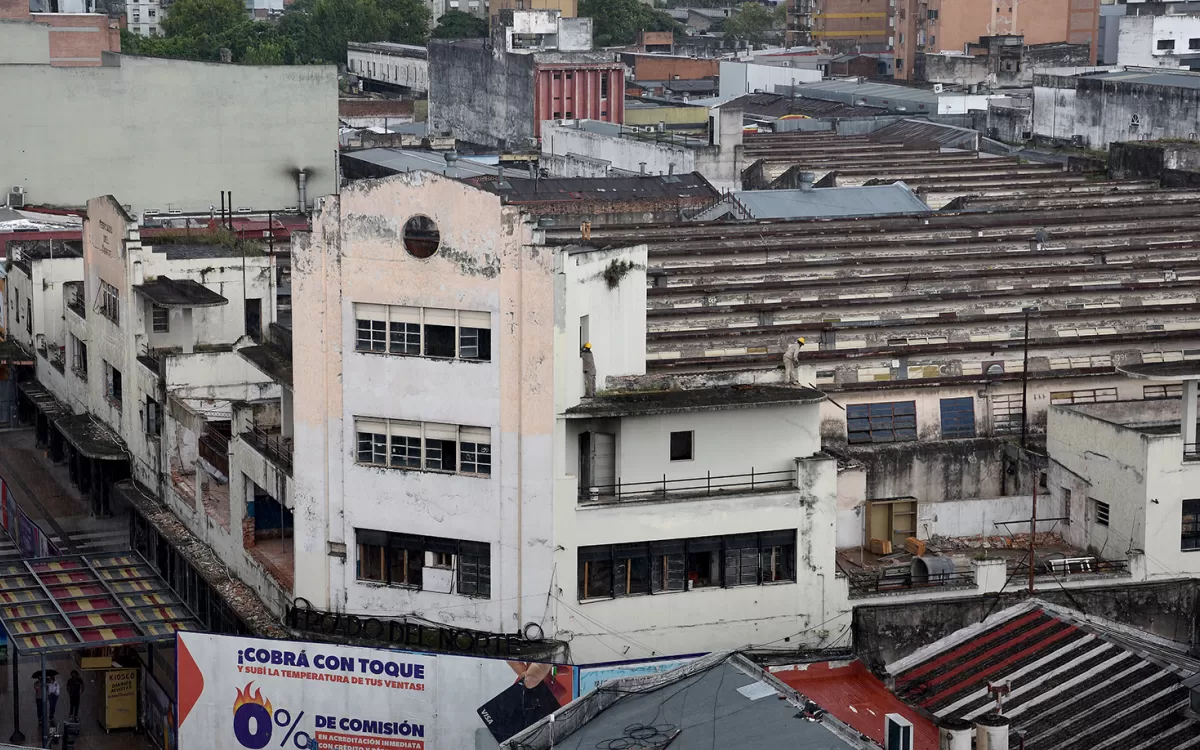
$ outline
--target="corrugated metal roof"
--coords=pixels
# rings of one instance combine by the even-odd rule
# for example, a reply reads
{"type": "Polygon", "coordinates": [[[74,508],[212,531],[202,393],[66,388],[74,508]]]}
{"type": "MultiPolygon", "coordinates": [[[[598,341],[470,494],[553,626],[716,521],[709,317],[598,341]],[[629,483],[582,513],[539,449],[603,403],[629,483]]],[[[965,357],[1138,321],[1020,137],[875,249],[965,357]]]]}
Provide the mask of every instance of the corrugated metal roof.
{"type": "Polygon", "coordinates": [[[1011,720],[1013,729],[1023,732],[1025,750],[1087,750],[1152,747],[1158,750],[1194,747],[1200,739],[1200,725],[1188,712],[1190,690],[1183,684],[1200,666],[1181,646],[1120,625],[1035,600],[1006,609],[975,626],[967,627],[889,666],[899,696],[941,719],[975,719],[996,710],[996,700],[988,685],[1007,681],[1010,691],[1003,701],[1003,714],[1011,720]]]}
{"type": "Polygon", "coordinates": [[[1120,82],[1156,85],[1181,88],[1200,89],[1200,75],[1189,71],[1160,71],[1133,69],[1122,70],[1083,76],[1080,78],[1120,82]]]}
{"type": "Polygon", "coordinates": [[[469,184],[504,196],[510,204],[588,200],[613,201],[684,198],[717,198],[720,194],[697,172],[675,175],[587,178],[563,178],[523,179],[509,178],[499,183],[493,175],[466,179],[469,184]]]}
{"type": "MultiPolygon", "coordinates": [[[[733,197],[747,209],[752,219],[780,219],[825,218],[929,213],[933,210],[903,183],[898,182],[891,185],[818,188],[810,190],[766,190],[734,192],[733,197]]],[[[708,216],[698,216],[697,219],[706,220],[708,216]]]]}
{"type": "Polygon", "coordinates": [[[870,137],[872,141],[890,143],[903,143],[910,148],[959,148],[977,151],[979,132],[970,129],[935,123],[919,119],[904,119],[873,132],[870,137]]]}

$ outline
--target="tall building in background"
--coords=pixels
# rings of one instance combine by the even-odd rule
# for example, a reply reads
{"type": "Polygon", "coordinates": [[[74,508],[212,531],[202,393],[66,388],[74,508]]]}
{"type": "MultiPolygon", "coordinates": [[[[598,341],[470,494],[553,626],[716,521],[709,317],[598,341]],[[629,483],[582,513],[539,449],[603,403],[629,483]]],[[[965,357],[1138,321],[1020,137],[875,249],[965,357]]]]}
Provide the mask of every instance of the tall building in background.
{"type": "Polygon", "coordinates": [[[0,24],[0,64],[14,63],[23,64],[35,63],[61,67],[100,66],[103,52],[120,52],[120,31],[118,21],[102,13],[95,12],[95,4],[89,0],[64,0],[51,4],[36,0],[0,0],[0,22],[27,22],[0,24]]]}
{"type": "MultiPolygon", "coordinates": [[[[890,46],[891,29],[889,19],[892,8],[892,0],[808,0],[813,6],[811,26],[811,36],[814,44],[823,44],[836,51],[851,51],[867,45],[890,46]]],[[[805,0],[794,0],[802,6],[805,0]]]]}
{"type": "Polygon", "coordinates": [[[966,44],[978,42],[981,36],[1023,35],[1025,44],[1032,45],[1060,42],[1089,45],[1094,61],[1098,42],[1099,0],[1014,0],[998,3],[987,0],[896,0],[894,25],[895,77],[902,80],[920,78],[914,72],[922,52],[965,50],[966,44]]]}

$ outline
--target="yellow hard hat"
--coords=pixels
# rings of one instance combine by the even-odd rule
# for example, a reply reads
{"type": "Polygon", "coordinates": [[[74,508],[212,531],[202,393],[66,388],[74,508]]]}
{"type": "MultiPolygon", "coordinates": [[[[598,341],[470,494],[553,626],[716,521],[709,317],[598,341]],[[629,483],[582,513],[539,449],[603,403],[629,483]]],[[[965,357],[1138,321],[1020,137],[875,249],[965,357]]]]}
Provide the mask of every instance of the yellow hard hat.
{"type": "Polygon", "coordinates": [[[584,344],[584,349],[586,349],[590,350],[592,347],[592,346],[590,342],[588,342],[584,344]]]}
{"type": "Polygon", "coordinates": [[[803,344],[807,343],[806,342],[805,338],[801,337],[798,337],[797,339],[797,343],[803,344]]]}

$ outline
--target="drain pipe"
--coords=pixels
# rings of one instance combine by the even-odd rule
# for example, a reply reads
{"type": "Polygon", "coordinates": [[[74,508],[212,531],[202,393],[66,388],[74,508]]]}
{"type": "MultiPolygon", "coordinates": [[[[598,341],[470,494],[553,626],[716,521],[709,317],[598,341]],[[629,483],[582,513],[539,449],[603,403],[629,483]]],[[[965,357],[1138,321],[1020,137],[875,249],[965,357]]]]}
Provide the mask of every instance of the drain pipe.
{"type": "Polygon", "coordinates": [[[297,180],[299,208],[299,212],[302,213],[307,209],[307,193],[306,189],[307,183],[307,172],[304,170],[299,170],[297,174],[297,180]]]}

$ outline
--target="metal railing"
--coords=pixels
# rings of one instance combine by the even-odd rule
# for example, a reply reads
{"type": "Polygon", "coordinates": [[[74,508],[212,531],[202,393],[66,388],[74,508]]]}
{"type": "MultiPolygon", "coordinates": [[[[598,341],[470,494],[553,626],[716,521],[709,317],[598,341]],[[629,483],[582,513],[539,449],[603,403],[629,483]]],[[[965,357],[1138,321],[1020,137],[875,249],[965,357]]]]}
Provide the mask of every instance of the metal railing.
{"type": "Polygon", "coordinates": [[[293,469],[293,461],[294,439],[278,433],[269,433],[256,427],[252,427],[240,434],[240,438],[252,446],[266,457],[279,465],[290,477],[293,469]]]}
{"type": "Polygon", "coordinates": [[[909,565],[884,568],[867,572],[847,574],[850,596],[863,596],[900,591],[912,591],[950,587],[960,587],[975,586],[974,569],[940,573],[930,572],[915,579],[909,565]]]}
{"type": "Polygon", "coordinates": [[[201,457],[227,477],[229,474],[228,438],[214,431],[206,425],[204,432],[198,440],[198,452],[201,457]]]}
{"type": "Polygon", "coordinates": [[[1200,443],[1185,443],[1183,446],[1183,459],[1186,461],[1200,461],[1200,443]]]}
{"type": "MultiPolygon", "coordinates": [[[[1086,574],[1123,574],[1129,572],[1129,563],[1127,559],[1120,559],[1108,560],[1092,557],[1080,557],[1070,558],[1065,557],[1040,561],[1035,569],[1035,575],[1052,575],[1059,578],[1067,576],[1086,574]]],[[[1027,562],[1022,567],[1028,570],[1027,562]]]]}
{"type": "Polygon", "coordinates": [[[753,467],[749,473],[729,475],[714,475],[710,472],[703,476],[669,480],[665,474],[660,480],[624,483],[619,477],[616,484],[580,487],[579,496],[580,503],[605,503],[640,500],[666,499],[670,497],[704,497],[755,492],[777,491],[796,487],[796,470],[758,472],[753,467]]]}

